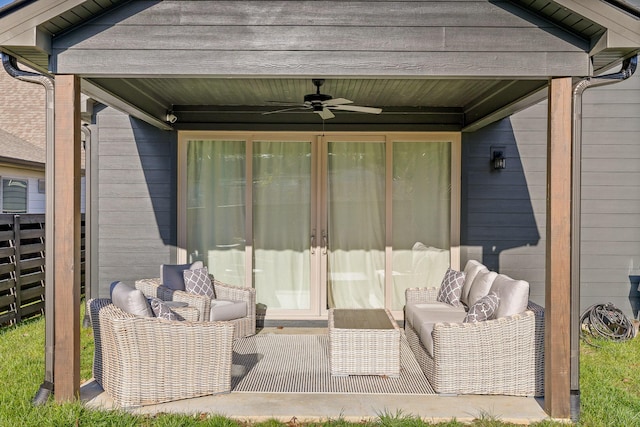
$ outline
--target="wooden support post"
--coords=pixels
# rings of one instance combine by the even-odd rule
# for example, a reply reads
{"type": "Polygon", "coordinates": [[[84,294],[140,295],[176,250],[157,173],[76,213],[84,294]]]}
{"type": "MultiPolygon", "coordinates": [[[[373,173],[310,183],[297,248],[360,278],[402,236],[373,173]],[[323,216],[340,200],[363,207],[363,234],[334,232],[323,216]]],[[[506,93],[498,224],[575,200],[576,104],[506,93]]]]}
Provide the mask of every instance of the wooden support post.
{"type": "Polygon", "coordinates": [[[552,418],[570,418],[570,343],[571,233],[572,120],[572,78],[555,78],[550,80],[548,104],[547,194],[546,233],[545,339],[545,410],[552,418]]]}
{"type": "Polygon", "coordinates": [[[78,399],[79,395],[80,381],[80,177],[80,156],[81,152],[80,125],[80,79],[74,75],[58,75],[55,79],[55,128],[54,151],[54,194],[47,194],[47,197],[54,197],[53,205],[55,213],[54,225],[54,248],[56,259],[54,267],[54,322],[55,326],[54,339],[54,393],[57,403],[78,399]]]}

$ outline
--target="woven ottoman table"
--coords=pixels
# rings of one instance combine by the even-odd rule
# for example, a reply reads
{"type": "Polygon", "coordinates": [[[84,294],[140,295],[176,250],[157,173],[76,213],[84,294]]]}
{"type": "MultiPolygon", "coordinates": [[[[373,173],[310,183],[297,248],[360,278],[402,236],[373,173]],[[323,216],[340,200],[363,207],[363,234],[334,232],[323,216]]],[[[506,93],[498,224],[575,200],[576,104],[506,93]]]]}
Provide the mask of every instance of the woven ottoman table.
{"type": "Polygon", "coordinates": [[[328,322],[330,355],[330,366],[331,374],[335,376],[364,375],[373,375],[399,377],[400,373],[400,346],[401,330],[389,311],[385,309],[330,309],[328,322]]]}

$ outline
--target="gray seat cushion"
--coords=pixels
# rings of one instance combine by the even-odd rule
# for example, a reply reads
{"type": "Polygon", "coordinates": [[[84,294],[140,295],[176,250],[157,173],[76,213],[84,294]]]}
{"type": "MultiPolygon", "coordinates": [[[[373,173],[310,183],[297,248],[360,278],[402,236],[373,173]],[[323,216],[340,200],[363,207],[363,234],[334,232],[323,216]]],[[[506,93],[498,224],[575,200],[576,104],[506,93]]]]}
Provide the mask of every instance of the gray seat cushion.
{"type": "Polygon", "coordinates": [[[433,357],[433,342],[432,333],[435,324],[440,322],[457,323],[462,322],[466,315],[465,307],[454,307],[446,303],[440,302],[409,304],[406,307],[406,317],[405,321],[409,322],[415,330],[421,342],[429,354],[433,357]]]}
{"type": "Polygon", "coordinates": [[[454,307],[444,302],[431,301],[433,302],[415,303],[411,303],[406,305],[405,310],[405,320],[414,325],[421,315],[420,313],[427,311],[435,312],[439,312],[460,311],[464,313],[465,311],[464,307],[454,307]]]}
{"type": "Polygon", "coordinates": [[[526,310],[529,298],[529,283],[523,280],[517,280],[503,274],[499,274],[495,279],[491,287],[491,292],[496,293],[499,299],[499,303],[497,308],[493,315],[494,319],[521,313],[526,310]]]}
{"type": "Polygon", "coordinates": [[[228,300],[216,299],[211,301],[210,317],[210,321],[228,321],[243,318],[247,316],[247,303],[244,301],[234,301],[228,300]]]}

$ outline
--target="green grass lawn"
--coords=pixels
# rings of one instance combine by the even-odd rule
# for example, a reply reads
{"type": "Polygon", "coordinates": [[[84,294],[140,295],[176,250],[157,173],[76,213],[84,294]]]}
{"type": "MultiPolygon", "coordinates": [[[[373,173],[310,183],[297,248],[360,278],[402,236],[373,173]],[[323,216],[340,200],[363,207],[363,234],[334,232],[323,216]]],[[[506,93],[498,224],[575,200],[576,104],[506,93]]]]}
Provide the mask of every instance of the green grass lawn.
{"type": "MultiPolygon", "coordinates": [[[[220,416],[182,416],[165,414],[154,417],[132,415],[124,412],[87,410],[77,403],[59,405],[52,402],[44,406],[34,407],[31,402],[44,378],[44,321],[42,317],[24,322],[20,325],[0,328],[0,426],[163,426],[245,426],[239,422],[220,416]]],[[[579,426],[640,426],[640,338],[625,343],[599,342],[599,348],[583,345],[581,351],[581,394],[582,410],[579,426]]],[[[407,414],[381,414],[377,419],[366,423],[350,423],[340,419],[327,421],[319,425],[346,426],[368,425],[377,426],[433,426],[407,414]]],[[[81,328],[81,381],[90,380],[93,349],[91,328],[81,328]]],[[[473,425],[487,427],[504,427],[510,425],[490,416],[478,418],[473,425]]],[[[255,425],[270,427],[282,426],[286,427],[295,426],[296,422],[282,423],[273,420],[255,425]]],[[[565,425],[560,423],[545,422],[534,425],[541,427],[565,425]]],[[[453,419],[450,423],[435,424],[439,426],[463,426],[453,419]]]]}

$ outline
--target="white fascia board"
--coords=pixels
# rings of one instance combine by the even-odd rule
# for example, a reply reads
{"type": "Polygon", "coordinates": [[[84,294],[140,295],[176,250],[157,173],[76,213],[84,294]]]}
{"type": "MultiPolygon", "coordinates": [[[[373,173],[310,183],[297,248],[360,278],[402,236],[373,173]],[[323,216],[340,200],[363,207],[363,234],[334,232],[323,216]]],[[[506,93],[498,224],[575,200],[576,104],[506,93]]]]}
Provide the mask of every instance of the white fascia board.
{"type": "Polygon", "coordinates": [[[602,51],[606,49],[617,48],[623,48],[636,49],[640,48],[637,42],[629,39],[610,29],[601,36],[591,48],[589,54],[593,56],[602,51]]]}
{"type": "Polygon", "coordinates": [[[6,45],[7,41],[19,36],[31,29],[35,29],[41,24],[60,15],[61,14],[73,8],[86,2],[86,0],[48,0],[44,1],[37,1],[19,9],[0,20],[0,45],[6,45]]]}
{"type": "MultiPolygon", "coordinates": [[[[640,21],[608,4],[598,0],[553,0],[556,4],[585,17],[590,20],[595,22],[616,33],[636,46],[640,48],[640,21]]],[[[613,48],[618,46],[609,46],[613,48]]],[[[619,46],[623,48],[628,46],[619,46]]]]}
{"type": "Polygon", "coordinates": [[[51,55],[51,36],[37,28],[32,27],[22,33],[2,43],[4,46],[11,47],[23,46],[34,47],[43,52],[51,55]]]}

